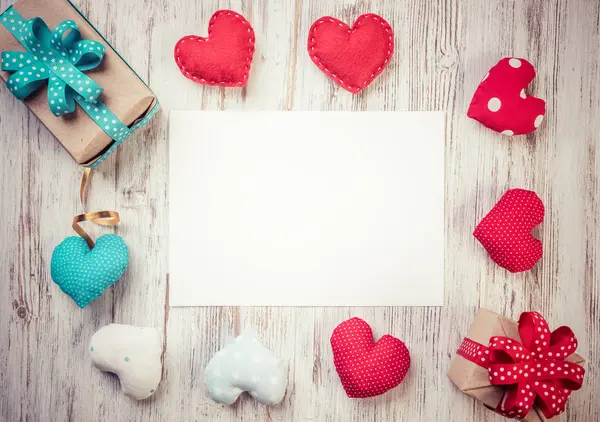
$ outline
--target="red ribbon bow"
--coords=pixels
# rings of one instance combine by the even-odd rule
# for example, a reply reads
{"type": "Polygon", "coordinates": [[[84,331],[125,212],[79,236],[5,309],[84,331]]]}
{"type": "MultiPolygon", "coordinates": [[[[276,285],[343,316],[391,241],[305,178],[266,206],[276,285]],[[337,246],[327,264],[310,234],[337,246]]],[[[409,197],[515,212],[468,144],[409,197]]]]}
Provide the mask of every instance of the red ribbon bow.
{"type": "Polygon", "coordinates": [[[551,418],[563,412],[571,391],[581,389],[585,371],[580,365],[565,361],[567,357],[574,353],[577,347],[577,339],[569,327],[563,326],[550,333],[547,322],[538,312],[526,312],[521,314],[518,325],[519,333],[522,343],[510,338],[499,336],[490,338],[490,343],[488,348],[467,338],[459,350],[460,355],[489,370],[490,384],[506,386],[504,397],[495,410],[507,418],[522,418],[527,415],[535,403],[546,418],[551,418]]]}

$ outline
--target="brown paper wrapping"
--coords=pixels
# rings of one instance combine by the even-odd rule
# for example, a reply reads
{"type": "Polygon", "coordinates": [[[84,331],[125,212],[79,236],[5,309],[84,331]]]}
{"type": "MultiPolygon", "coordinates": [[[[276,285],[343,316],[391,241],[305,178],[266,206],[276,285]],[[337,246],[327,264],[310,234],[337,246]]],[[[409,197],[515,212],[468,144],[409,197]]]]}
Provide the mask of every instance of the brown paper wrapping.
{"type": "MultiPolygon", "coordinates": [[[[84,19],[71,3],[65,0],[17,0],[13,7],[26,19],[41,17],[52,31],[61,21],[70,20],[75,21],[81,33],[83,39],[98,41],[107,47],[102,63],[96,69],[84,72],[104,89],[100,99],[127,127],[144,117],[156,102],[156,97],[134,72],[102,38],[98,32],[84,19]]],[[[47,87],[43,86],[24,101],[27,106],[53,134],[78,164],[89,164],[99,157],[114,141],[77,105],[75,112],[63,117],[57,117],[50,111],[47,101],[47,87]]],[[[26,51],[23,47],[4,26],[0,24],[0,51],[26,51]]],[[[11,73],[0,71],[0,77],[6,81],[11,73]]]]}
{"type": "MultiPolygon", "coordinates": [[[[455,355],[448,373],[450,380],[461,390],[466,394],[482,402],[490,408],[495,409],[503,396],[504,388],[490,384],[488,371],[477,364],[473,363],[459,355],[455,355]]],[[[480,309],[477,313],[473,322],[467,334],[468,338],[481,344],[488,345],[490,337],[499,336],[504,336],[521,341],[518,331],[518,323],[515,321],[485,309],[480,309]]],[[[548,421],[557,422],[561,420],[559,416],[549,419],[545,418],[540,410],[534,406],[527,416],[521,420],[529,422],[544,422],[548,421]]],[[[581,365],[585,362],[583,358],[577,354],[573,354],[565,360],[581,365]]]]}

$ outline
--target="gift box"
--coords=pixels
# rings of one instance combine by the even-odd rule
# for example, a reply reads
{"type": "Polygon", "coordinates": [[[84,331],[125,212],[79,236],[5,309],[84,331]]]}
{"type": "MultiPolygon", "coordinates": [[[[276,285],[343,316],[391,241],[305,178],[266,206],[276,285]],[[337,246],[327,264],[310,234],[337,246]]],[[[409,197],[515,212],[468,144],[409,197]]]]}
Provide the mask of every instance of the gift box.
{"type": "Polygon", "coordinates": [[[27,106],[55,136],[78,164],[93,167],[102,161],[136,129],[146,124],[159,108],[157,99],[151,90],[73,4],[65,0],[19,0],[0,15],[0,76],[5,80],[8,91],[24,102],[27,106]]]}
{"type": "Polygon", "coordinates": [[[448,375],[452,382],[465,393],[480,401],[489,408],[504,416],[531,422],[558,421],[560,413],[564,411],[567,400],[572,391],[581,388],[585,371],[582,366],[585,360],[574,352],[577,347],[577,340],[569,328],[563,326],[551,333],[542,315],[535,312],[527,312],[522,314],[518,322],[484,309],[480,309],[477,314],[451,365],[448,375]]]}

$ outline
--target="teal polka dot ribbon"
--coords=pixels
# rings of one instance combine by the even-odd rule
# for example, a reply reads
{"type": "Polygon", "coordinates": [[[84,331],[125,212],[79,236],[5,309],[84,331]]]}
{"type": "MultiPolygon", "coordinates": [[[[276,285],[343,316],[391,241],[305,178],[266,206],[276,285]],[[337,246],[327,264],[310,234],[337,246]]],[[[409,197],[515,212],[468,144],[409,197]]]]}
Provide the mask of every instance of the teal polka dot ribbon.
{"type": "Polygon", "coordinates": [[[104,89],[83,73],[97,67],[102,61],[106,47],[97,41],[83,40],[75,22],[71,20],[62,21],[52,32],[41,18],[26,20],[12,7],[2,14],[1,22],[25,48],[26,52],[6,51],[1,53],[1,69],[8,72],[13,72],[7,81],[8,88],[19,100],[23,100],[44,85],[48,84],[48,105],[53,114],[58,117],[74,112],[77,102],[82,108],[110,138],[120,143],[131,134],[132,130],[119,120],[103,103],[99,98],[104,89]]]}

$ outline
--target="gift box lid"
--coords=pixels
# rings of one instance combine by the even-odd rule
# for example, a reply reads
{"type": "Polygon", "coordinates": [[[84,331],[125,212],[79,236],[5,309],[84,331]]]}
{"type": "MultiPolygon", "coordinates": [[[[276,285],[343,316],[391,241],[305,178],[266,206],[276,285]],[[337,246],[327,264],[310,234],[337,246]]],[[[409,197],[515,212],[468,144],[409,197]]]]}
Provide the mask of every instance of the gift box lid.
{"type": "MultiPolygon", "coordinates": [[[[490,384],[488,370],[456,354],[453,359],[448,374],[449,378],[460,390],[482,402],[489,408],[495,409],[504,396],[504,388],[490,384]]],[[[505,317],[486,309],[480,308],[477,313],[469,329],[466,337],[481,344],[488,344],[491,337],[498,336],[505,336],[521,342],[519,334],[517,321],[505,317]]],[[[547,419],[535,406],[523,420],[529,422],[560,421],[559,417],[547,419]]],[[[580,355],[574,353],[568,357],[567,361],[583,365],[585,361],[580,355]]]]}
{"type": "MultiPolygon", "coordinates": [[[[159,106],[154,94],[142,80],[73,4],[66,0],[18,0],[15,4],[0,16],[0,51],[25,51],[24,47],[15,36],[14,25],[22,24],[20,19],[14,19],[15,15],[25,20],[40,17],[51,30],[62,22],[70,20],[75,22],[83,40],[90,40],[106,46],[104,56],[98,67],[83,73],[102,88],[103,92],[99,98],[106,106],[130,131],[142,126],[155,114],[159,106]]],[[[60,117],[55,116],[49,108],[48,99],[48,87],[45,83],[23,101],[27,106],[54,135],[79,165],[95,166],[104,159],[124,140],[109,136],[79,105],[74,112],[60,117]]],[[[0,75],[6,81],[12,74],[1,70],[0,75]]]]}

